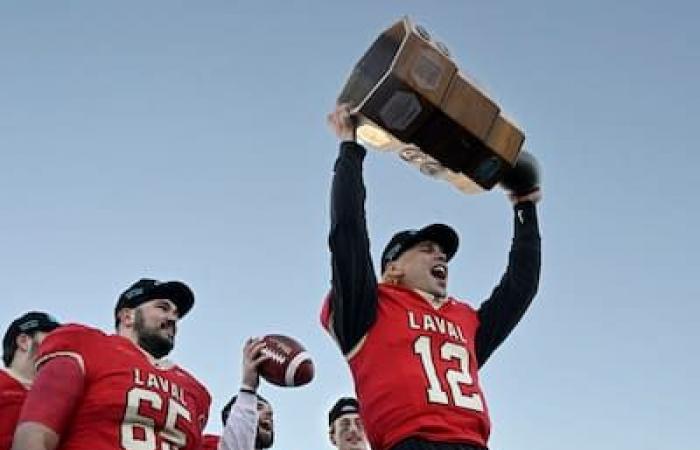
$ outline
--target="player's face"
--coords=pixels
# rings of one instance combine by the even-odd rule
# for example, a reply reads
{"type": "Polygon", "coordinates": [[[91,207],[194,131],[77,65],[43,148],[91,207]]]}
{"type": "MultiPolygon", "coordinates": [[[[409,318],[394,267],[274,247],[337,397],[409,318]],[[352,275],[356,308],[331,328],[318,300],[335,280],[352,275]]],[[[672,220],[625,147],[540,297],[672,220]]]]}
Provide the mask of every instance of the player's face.
{"type": "Polygon", "coordinates": [[[36,360],[36,357],[38,353],[39,346],[45,337],[48,333],[42,331],[38,331],[31,334],[20,334],[18,341],[18,348],[26,352],[28,359],[32,362],[31,366],[33,370],[33,364],[36,360]]]}
{"type": "Polygon", "coordinates": [[[364,427],[358,413],[350,413],[343,415],[334,421],[331,428],[331,442],[340,450],[367,450],[368,447],[364,427]]]}
{"type": "Polygon", "coordinates": [[[31,343],[29,353],[30,358],[34,361],[38,352],[39,346],[44,339],[48,333],[41,331],[36,331],[31,338],[31,343]]]}
{"type": "Polygon", "coordinates": [[[161,358],[167,355],[173,349],[176,332],[176,323],[179,317],[176,305],[172,301],[165,299],[154,299],[140,305],[135,309],[134,324],[134,330],[140,347],[156,358],[161,358]]]}
{"type": "Polygon", "coordinates": [[[255,449],[266,449],[272,447],[274,440],[274,429],[273,414],[271,406],[267,403],[262,401],[258,401],[257,406],[259,417],[255,445],[255,449]]]}
{"type": "Polygon", "coordinates": [[[447,295],[447,287],[448,269],[446,261],[446,256],[438,244],[430,241],[424,241],[417,244],[404,252],[394,263],[402,274],[401,281],[403,285],[426,292],[434,296],[442,298],[447,295]]]}

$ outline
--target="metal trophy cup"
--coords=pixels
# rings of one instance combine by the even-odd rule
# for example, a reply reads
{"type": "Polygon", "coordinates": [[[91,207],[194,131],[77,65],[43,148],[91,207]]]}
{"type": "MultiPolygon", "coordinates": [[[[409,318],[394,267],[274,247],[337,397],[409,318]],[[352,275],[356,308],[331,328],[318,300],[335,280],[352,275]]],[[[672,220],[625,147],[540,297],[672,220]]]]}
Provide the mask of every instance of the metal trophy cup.
{"type": "Polygon", "coordinates": [[[442,43],[434,42],[426,30],[405,17],[381,34],[354,67],[338,99],[340,103],[349,103],[358,119],[357,137],[361,142],[377,149],[396,152],[401,158],[417,167],[425,174],[446,180],[463,192],[476,193],[491,189],[515,164],[524,140],[523,132],[501,114],[499,106],[460,72],[442,43]]]}

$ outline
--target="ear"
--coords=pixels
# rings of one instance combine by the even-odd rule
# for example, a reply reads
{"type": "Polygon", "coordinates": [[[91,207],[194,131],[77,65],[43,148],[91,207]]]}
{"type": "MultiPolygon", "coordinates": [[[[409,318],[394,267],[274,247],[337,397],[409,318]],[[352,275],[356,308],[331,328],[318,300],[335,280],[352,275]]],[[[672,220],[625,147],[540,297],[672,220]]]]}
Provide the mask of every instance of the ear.
{"type": "Polygon", "coordinates": [[[17,349],[25,352],[29,352],[32,343],[31,340],[32,340],[30,336],[24,333],[21,333],[17,336],[16,341],[17,349]]]}
{"type": "Polygon", "coordinates": [[[384,274],[384,277],[388,279],[393,280],[399,281],[405,274],[400,263],[397,261],[392,261],[387,264],[384,274]]]}
{"type": "Polygon", "coordinates": [[[329,431],[329,439],[333,446],[337,446],[338,445],[334,436],[334,425],[331,425],[329,431]]]}
{"type": "Polygon", "coordinates": [[[120,327],[121,326],[129,328],[132,328],[135,320],[135,309],[129,308],[122,308],[118,313],[120,323],[120,327]]]}

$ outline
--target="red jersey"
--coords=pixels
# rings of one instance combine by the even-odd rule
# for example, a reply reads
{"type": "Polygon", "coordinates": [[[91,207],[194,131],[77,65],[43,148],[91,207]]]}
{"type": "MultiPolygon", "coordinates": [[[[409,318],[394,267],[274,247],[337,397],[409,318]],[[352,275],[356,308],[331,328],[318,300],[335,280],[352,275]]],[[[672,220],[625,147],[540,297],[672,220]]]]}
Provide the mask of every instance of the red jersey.
{"type": "Polygon", "coordinates": [[[107,335],[98,330],[80,325],[66,325],[53,332],[41,343],[37,365],[53,357],[68,356],[76,358],[84,374],[84,389],[82,398],[67,428],[62,434],[58,450],[172,450],[176,449],[199,450],[202,439],[202,432],[207,420],[211,399],[207,390],[192,375],[175,365],[152,362],[142,350],[126,338],[116,335],[107,335]]]}
{"type": "Polygon", "coordinates": [[[0,450],[10,450],[18,419],[25,399],[28,391],[28,386],[19,380],[8,371],[0,369],[0,450]]]}
{"type": "MultiPolygon", "coordinates": [[[[477,312],[469,306],[451,298],[439,308],[435,309],[415,291],[394,285],[379,284],[376,320],[358,346],[348,357],[364,424],[373,450],[385,450],[407,438],[413,437],[435,442],[461,442],[485,446],[489,435],[490,423],[487,407],[478,383],[477,362],[475,355],[474,339],[479,323],[477,312]]],[[[328,299],[322,311],[322,324],[330,331],[328,299]]]]}
{"type": "Polygon", "coordinates": [[[201,450],[217,450],[220,439],[219,435],[205,434],[202,440],[201,450]]]}

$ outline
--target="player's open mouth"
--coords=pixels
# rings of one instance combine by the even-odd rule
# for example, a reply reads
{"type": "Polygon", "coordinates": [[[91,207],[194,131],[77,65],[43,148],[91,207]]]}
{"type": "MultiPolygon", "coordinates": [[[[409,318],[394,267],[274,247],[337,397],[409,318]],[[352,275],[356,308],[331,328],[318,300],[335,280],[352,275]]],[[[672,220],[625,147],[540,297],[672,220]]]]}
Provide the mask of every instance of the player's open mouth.
{"type": "Polygon", "coordinates": [[[430,272],[432,276],[433,276],[438,279],[442,280],[446,280],[448,274],[448,270],[446,265],[444,264],[440,264],[433,266],[430,272]]]}
{"type": "Polygon", "coordinates": [[[262,430],[267,431],[271,431],[272,429],[272,422],[270,421],[261,421],[259,424],[259,426],[262,430]]]}

